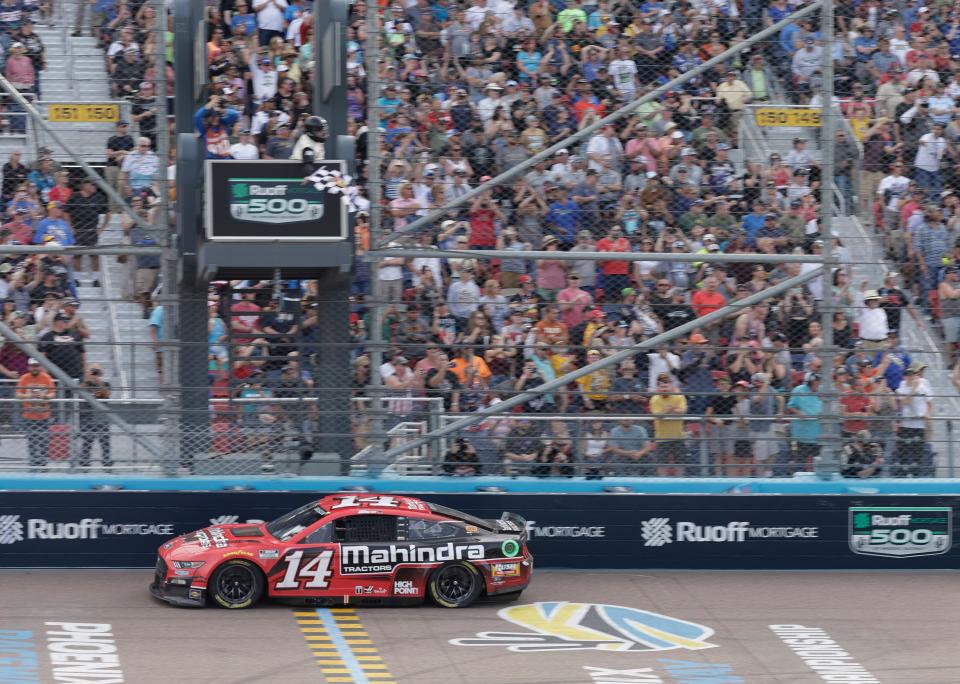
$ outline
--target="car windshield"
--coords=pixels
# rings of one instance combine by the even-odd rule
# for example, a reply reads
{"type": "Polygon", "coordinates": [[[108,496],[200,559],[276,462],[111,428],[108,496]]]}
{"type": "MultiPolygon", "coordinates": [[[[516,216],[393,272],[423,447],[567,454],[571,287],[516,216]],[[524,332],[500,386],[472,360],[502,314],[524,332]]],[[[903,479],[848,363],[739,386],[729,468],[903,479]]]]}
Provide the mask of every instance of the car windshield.
{"type": "Polygon", "coordinates": [[[311,502],[268,523],[266,528],[269,533],[281,541],[287,541],[325,516],[328,513],[313,502],[311,502]]]}

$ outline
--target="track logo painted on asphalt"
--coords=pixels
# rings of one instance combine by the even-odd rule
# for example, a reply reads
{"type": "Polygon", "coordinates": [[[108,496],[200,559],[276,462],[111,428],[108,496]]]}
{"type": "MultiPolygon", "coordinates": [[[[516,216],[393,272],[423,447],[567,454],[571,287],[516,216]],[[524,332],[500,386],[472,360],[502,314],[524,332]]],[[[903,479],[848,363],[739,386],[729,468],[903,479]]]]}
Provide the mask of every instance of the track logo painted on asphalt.
{"type": "Polygon", "coordinates": [[[704,641],[714,634],[714,630],[705,626],[651,612],[628,607],[603,604],[568,602],[538,602],[504,608],[497,613],[500,618],[531,631],[527,632],[481,632],[474,638],[451,639],[449,643],[460,646],[502,646],[513,652],[541,652],[575,650],[628,651],[662,651],[674,649],[701,650],[717,646],[704,641]]]}

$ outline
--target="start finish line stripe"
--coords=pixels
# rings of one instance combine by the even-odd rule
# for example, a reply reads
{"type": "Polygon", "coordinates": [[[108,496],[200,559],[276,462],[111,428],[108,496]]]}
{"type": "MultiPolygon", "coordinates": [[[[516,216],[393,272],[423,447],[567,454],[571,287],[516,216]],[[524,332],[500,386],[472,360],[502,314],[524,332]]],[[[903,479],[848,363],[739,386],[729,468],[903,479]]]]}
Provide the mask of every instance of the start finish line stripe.
{"type": "Polygon", "coordinates": [[[315,654],[327,682],[342,682],[346,684],[386,684],[385,680],[393,680],[385,666],[376,661],[382,662],[372,640],[353,638],[366,633],[354,608],[321,608],[314,611],[293,611],[300,629],[308,645],[315,654]]]}

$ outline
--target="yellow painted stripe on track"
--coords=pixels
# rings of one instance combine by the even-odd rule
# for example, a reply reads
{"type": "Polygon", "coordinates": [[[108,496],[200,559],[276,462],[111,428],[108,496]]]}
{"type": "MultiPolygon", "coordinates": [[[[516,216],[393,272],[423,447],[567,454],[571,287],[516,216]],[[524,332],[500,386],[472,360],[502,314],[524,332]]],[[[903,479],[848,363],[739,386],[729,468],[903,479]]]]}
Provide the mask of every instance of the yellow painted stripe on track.
{"type": "Polygon", "coordinates": [[[392,676],[354,608],[341,606],[336,608],[292,611],[308,648],[312,651],[326,682],[330,684],[396,684],[392,676]]]}

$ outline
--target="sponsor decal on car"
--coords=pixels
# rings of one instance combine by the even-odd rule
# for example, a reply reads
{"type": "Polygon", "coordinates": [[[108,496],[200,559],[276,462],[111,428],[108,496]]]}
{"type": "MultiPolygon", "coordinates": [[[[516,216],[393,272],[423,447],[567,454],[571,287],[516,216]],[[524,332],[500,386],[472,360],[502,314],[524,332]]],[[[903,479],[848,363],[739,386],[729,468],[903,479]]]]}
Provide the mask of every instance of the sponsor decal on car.
{"type": "Polygon", "coordinates": [[[455,544],[451,542],[437,546],[397,545],[393,544],[375,547],[367,545],[343,545],[341,549],[341,574],[355,574],[373,572],[389,572],[398,565],[406,563],[432,563],[456,560],[483,560],[485,552],[483,544],[455,544]]]}
{"type": "Polygon", "coordinates": [[[354,586],[355,594],[359,596],[382,595],[387,595],[387,590],[382,587],[376,587],[372,585],[368,585],[364,586],[354,586]]]}
{"type": "Polygon", "coordinates": [[[201,530],[195,533],[196,540],[202,549],[206,550],[210,548],[211,544],[210,538],[205,531],[201,530]]]}
{"type": "Polygon", "coordinates": [[[254,558],[254,554],[252,552],[241,550],[235,550],[224,554],[222,558],[227,558],[241,556],[245,557],[254,558]]]}
{"type": "Polygon", "coordinates": [[[500,609],[497,614],[501,619],[528,630],[523,632],[481,632],[474,638],[451,639],[450,644],[462,646],[500,646],[514,652],[550,652],[571,650],[630,651],[661,651],[674,649],[701,650],[717,646],[706,641],[715,632],[710,627],[644,610],[614,605],[572,602],[539,602],[500,609]]]}
{"type": "Polygon", "coordinates": [[[513,563],[495,563],[491,564],[491,573],[493,577],[515,577],[520,575],[520,565],[518,561],[513,563]]]}
{"type": "Polygon", "coordinates": [[[402,596],[420,596],[420,589],[410,580],[400,580],[394,582],[393,590],[395,595],[402,596]]]}
{"type": "Polygon", "coordinates": [[[849,541],[851,549],[855,554],[895,557],[902,558],[943,554],[948,552],[952,545],[952,509],[948,507],[871,507],[849,507],[849,541]]]}
{"type": "Polygon", "coordinates": [[[262,549],[258,551],[258,555],[261,560],[268,560],[275,559],[279,557],[279,550],[275,549],[262,549]]]}
{"type": "Polygon", "coordinates": [[[739,543],[755,539],[776,539],[793,538],[816,539],[819,535],[819,527],[789,527],[753,526],[747,521],[732,521],[724,525],[702,525],[687,521],[671,522],[671,518],[657,517],[641,521],[641,536],[646,547],[659,547],[674,543],[739,543]]]}
{"type": "Polygon", "coordinates": [[[604,538],[606,535],[606,526],[537,526],[535,520],[528,520],[526,523],[526,531],[529,538],[543,537],[544,538],[604,538]]]}
{"type": "Polygon", "coordinates": [[[47,647],[52,668],[52,677],[57,682],[87,682],[91,684],[122,684],[125,680],[111,624],[98,623],[46,622],[47,647]]]}
{"type": "Polygon", "coordinates": [[[240,522],[244,522],[248,524],[260,524],[266,521],[257,519],[248,519],[244,521],[240,521],[238,515],[221,515],[209,519],[211,525],[216,526],[228,524],[234,524],[240,522]]]}
{"type": "Polygon", "coordinates": [[[847,682],[855,684],[879,684],[879,680],[863,666],[854,660],[852,656],[827,634],[823,629],[792,624],[768,626],[780,638],[782,642],[802,659],[806,665],[825,682],[847,682]]]}
{"type": "Polygon", "coordinates": [[[210,537],[214,545],[218,548],[223,548],[227,547],[229,543],[222,528],[218,527],[214,527],[209,530],[210,537]]]}
{"type": "Polygon", "coordinates": [[[1,515],[0,520],[0,544],[11,544],[26,540],[88,540],[108,536],[170,536],[174,534],[174,524],[119,523],[104,523],[103,518],[84,518],[77,522],[51,522],[45,519],[33,518],[22,520],[20,515],[1,515]]]}

